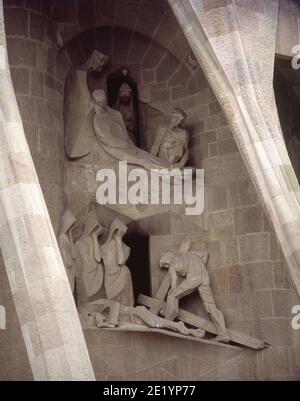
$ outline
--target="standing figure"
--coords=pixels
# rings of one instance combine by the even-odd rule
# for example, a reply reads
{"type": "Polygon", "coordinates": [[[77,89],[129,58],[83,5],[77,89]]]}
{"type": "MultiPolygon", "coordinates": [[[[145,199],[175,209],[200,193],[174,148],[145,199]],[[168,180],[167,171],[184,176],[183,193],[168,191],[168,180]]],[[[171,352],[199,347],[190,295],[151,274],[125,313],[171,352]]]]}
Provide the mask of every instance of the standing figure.
{"type": "Polygon", "coordinates": [[[76,220],[72,213],[68,209],[63,215],[60,233],[58,236],[58,243],[61,254],[64,264],[72,292],[74,292],[75,282],[75,252],[72,235],[72,229],[76,220]]]}
{"type": "Polygon", "coordinates": [[[176,108],[172,110],[171,118],[169,124],[169,125],[160,127],[158,130],[158,134],[154,143],[152,147],[151,153],[170,163],[179,167],[184,167],[187,162],[189,157],[188,144],[188,131],[181,127],[186,118],[186,113],[182,110],[176,108]]]}
{"type": "Polygon", "coordinates": [[[107,240],[102,247],[104,267],[104,282],[107,299],[117,301],[122,304],[132,306],[134,305],[134,300],[131,272],[125,264],[127,262],[130,252],[130,248],[124,244],[122,240],[127,231],[127,226],[121,221],[115,219],[111,225],[107,240]]]}
{"type": "Polygon", "coordinates": [[[203,252],[192,251],[188,252],[170,252],[165,254],[160,261],[160,267],[169,269],[171,287],[167,296],[167,304],[165,312],[165,318],[169,320],[173,320],[179,315],[179,300],[197,290],[203,303],[206,312],[210,315],[211,319],[217,330],[218,334],[215,341],[230,342],[230,337],[225,326],[225,322],[223,314],[216,306],[213,294],[211,288],[209,275],[206,267],[208,260],[208,252],[203,252]],[[181,277],[181,282],[178,281],[181,277]]]}
{"type": "Polygon", "coordinates": [[[102,258],[102,254],[99,242],[99,236],[103,230],[97,219],[94,209],[88,216],[84,227],[84,231],[79,240],[75,243],[76,255],[76,279],[77,287],[78,305],[84,304],[93,298],[100,290],[103,284],[103,268],[101,262],[102,258]]]}
{"type": "Polygon", "coordinates": [[[108,62],[108,57],[97,50],[93,50],[86,62],[69,73],[66,84],[64,110],[65,132],[65,148],[67,156],[71,159],[75,159],[83,157],[91,153],[95,145],[96,139],[92,127],[92,114],[91,112],[93,105],[87,82],[89,73],[94,72],[101,72],[104,67],[108,62]]]}
{"type": "Polygon", "coordinates": [[[119,91],[116,107],[116,108],[120,113],[121,114],[127,129],[128,134],[133,142],[135,143],[136,141],[134,130],[134,113],[132,95],[132,90],[129,86],[128,84],[124,83],[121,87],[119,91]]]}

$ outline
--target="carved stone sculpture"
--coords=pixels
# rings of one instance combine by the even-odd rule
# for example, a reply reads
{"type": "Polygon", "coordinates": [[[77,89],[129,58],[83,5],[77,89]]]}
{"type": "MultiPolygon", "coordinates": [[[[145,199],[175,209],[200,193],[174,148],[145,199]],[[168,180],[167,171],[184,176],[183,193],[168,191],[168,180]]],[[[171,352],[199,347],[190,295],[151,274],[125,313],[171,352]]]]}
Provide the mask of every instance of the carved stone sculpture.
{"type": "Polygon", "coordinates": [[[108,57],[99,52],[94,50],[88,60],[80,67],[70,73],[67,86],[64,112],[65,116],[65,149],[68,157],[72,159],[78,159],[90,154],[95,147],[99,146],[117,160],[127,160],[128,163],[140,166],[147,169],[158,168],[166,168],[170,167],[170,163],[152,155],[149,153],[138,148],[129,137],[122,115],[119,112],[108,107],[106,95],[104,91],[100,89],[96,90],[91,94],[88,88],[87,80],[89,71],[101,71],[108,61],[108,57]]]}
{"type": "Polygon", "coordinates": [[[118,160],[125,160],[130,164],[131,164],[143,167],[147,169],[162,168],[168,168],[172,165],[170,163],[152,155],[149,153],[140,149],[134,145],[127,132],[127,130],[121,114],[117,111],[108,107],[107,103],[107,99],[104,91],[99,89],[94,91],[92,94],[93,104],[93,113],[91,116],[92,125],[95,138],[103,149],[113,157],[118,160]]]}
{"type": "Polygon", "coordinates": [[[134,125],[134,112],[133,107],[132,90],[127,83],[124,83],[121,87],[119,91],[116,108],[120,113],[121,114],[127,129],[128,134],[134,143],[135,142],[134,125]]]}
{"type": "Polygon", "coordinates": [[[85,223],[84,231],[79,240],[75,243],[76,257],[76,281],[77,285],[78,305],[83,304],[91,300],[93,296],[95,296],[102,287],[103,283],[103,268],[101,263],[102,259],[102,253],[99,241],[99,236],[102,232],[102,228],[98,221],[94,209],[89,214],[85,223]]]}
{"type": "Polygon", "coordinates": [[[96,141],[91,124],[91,112],[93,105],[87,83],[88,73],[94,71],[100,72],[107,63],[109,58],[97,50],[94,50],[86,62],[81,66],[71,71],[67,79],[64,110],[65,130],[65,148],[68,158],[77,158],[82,157],[90,153],[94,146],[96,141]]]}
{"type": "Polygon", "coordinates": [[[218,334],[215,341],[230,342],[230,337],[225,326],[224,317],[222,313],[216,306],[213,294],[211,288],[209,275],[206,266],[208,259],[208,252],[171,252],[167,253],[160,259],[160,268],[167,268],[169,273],[171,286],[167,296],[167,302],[165,312],[166,319],[173,320],[179,315],[179,300],[197,290],[206,311],[210,316],[217,330],[218,334]],[[182,280],[178,281],[180,277],[182,280]]]}
{"type": "Polygon", "coordinates": [[[189,157],[188,144],[189,143],[188,136],[188,131],[181,127],[186,118],[185,112],[179,109],[175,108],[172,112],[170,121],[169,125],[160,127],[155,141],[150,152],[154,155],[170,163],[179,167],[184,167],[187,162],[189,157]]]}
{"type": "Polygon", "coordinates": [[[68,209],[63,215],[60,233],[58,236],[58,243],[66,271],[69,281],[72,292],[74,292],[75,280],[75,251],[72,236],[72,229],[76,220],[72,213],[68,209]]]}
{"type": "Polygon", "coordinates": [[[127,327],[130,325],[140,326],[158,329],[164,329],[169,330],[188,336],[188,335],[199,338],[203,337],[206,331],[199,329],[188,329],[183,322],[176,322],[165,319],[154,314],[145,307],[143,306],[135,306],[137,307],[123,305],[117,302],[108,301],[103,299],[85,305],[81,311],[84,319],[89,325],[99,327],[97,328],[127,327]]]}
{"type": "Polygon", "coordinates": [[[124,244],[123,240],[122,240],[127,231],[127,226],[121,221],[115,219],[111,225],[107,240],[102,247],[103,260],[104,266],[104,282],[106,295],[107,299],[117,301],[125,305],[133,305],[134,301],[132,279],[130,271],[126,265],[125,265],[130,253],[130,248],[124,244]]]}

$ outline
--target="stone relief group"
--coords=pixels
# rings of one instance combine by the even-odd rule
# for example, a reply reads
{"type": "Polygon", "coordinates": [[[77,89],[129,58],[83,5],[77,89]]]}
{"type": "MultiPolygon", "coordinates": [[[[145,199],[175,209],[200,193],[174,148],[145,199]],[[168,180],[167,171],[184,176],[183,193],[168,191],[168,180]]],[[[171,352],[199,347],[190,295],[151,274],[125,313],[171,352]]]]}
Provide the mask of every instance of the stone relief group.
{"type": "Polygon", "coordinates": [[[72,291],[76,296],[78,308],[84,328],[111,328],[120,327],[126,329],[140,326],[155,329],[166,329],[183,335],[203,338],[206,331],[191,321],[188,328],[180,318],[179,300],[194,292],[198,292],[205,309],[210,316],[217,333],[216,341],[229,342],[230,337],[225,325],[223,314],[216,306],[210,284],[209,274],[207,270],[208,252],[190,251],[191,241],[187,238],[177,252],[169,252],[163,255],[157,268],[166,269],[166,275],[157,294],[153,299],[146,297],[146,303],[149,309],[143,305],[143,294],[138,298],[139,307],[135,305],[131,273],[126,263],[130,254],[130,248],[124,243],[123,238],[127,231],[127,227],[125,223],[117,219],[112,222],[108,234],[102,240],[103,229],[97,219],[96,212],[92,204],[91,209],[85,222],[84,229],[79,238],[74,242],[72,230],[76,227],[76,219],[69,210],[64,214],[62,228],[58,241],[72,291]]]}
{"type": "MultiPolygon", "coordinates": [[[[231,336],[225,325],[223,314],[216,306],[211,288],[207,265],[209,254],[205,252],[190,251],[192,243],[187,237],[177,252],[170,252],[163,255],[157,268],[164,269],[165,277],[156,295],[152,298],[140,295],[135,305],[131,272],[126,265],[130,252],[129,247],[122,240],[128,229],[125,223],[117,219],[112,222],[106,234],[97,217],[94,205],[91,201],[83,229],[79,236],[74,235],[76,219],[68,209],[64,215],[58,240],[71,288],[75,296],[82,323],[85,327],[96,328],[112,328],[162,330],[189,337],[200,338],[204,337],[207,326],[217,342],[230,342],[231,336]],[[211,321],[203,320],[204,324],[199,323],[196,316],[180,309],[179,300],[195,292],[198,294],[211,321]]],[[[134,136],[129,133],[132,126],[132,113],[130,107],[130,89],[123,85],[121,89],[121,98],[128,98],[118,101],[119,110],[108,107],[105,90],[98,89],[91,92],[88,87],[88,74],[94,71],[100,73],[109,60],[106,56],[95,50],[84,64],[70,72],[65,108],[65,145],[67,156],[72,160],[79,160],[99,147],[116,160],[125,160],[130,164],[150,169],[155,168],[183,168],[189,160],[188,133],[183,126],[186,116],[181,109],[173,109],[169,124],[159,128],[150,153],[140,149],[134,142],[134,136]]]]}

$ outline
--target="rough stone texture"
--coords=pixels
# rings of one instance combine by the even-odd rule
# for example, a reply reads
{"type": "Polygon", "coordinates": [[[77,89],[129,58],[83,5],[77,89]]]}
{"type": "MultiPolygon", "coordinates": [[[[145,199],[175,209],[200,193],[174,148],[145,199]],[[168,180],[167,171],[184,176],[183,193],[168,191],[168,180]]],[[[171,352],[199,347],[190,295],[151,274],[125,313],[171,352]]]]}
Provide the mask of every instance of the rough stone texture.
{"type": "MultiPolygon", "coordinates": [[[[28,17],[29,30],[9,26],[8,46],[15,88],[27,138],[44,192],[53,223],[57,226],[62,208],[63,135],[62,120],[62,95],[66,76],[71,66],[79,66],[94,47],[109,55],[112,64],[107,73],[127,64],[139,86],[141,99],[156,108],[160,117],[174,106],[183,108],[188,114],[188,127],[191,137],[191,164],[206,169],[206,200],[205,213],[199,217],[186,217],[182,210],[169,211],[164,215],[147,217],[143,210],[138,216],[145,216],[139,223],[141,231],[157,236],[151,264],[153,271],[157,268],[159,253],[177,246],[186,234],[193,235],[197,247],[206,244],[210,253],[209,268],[217,303],[224,312],[227,324],[234,329],[260,337],[277,346],[259,353],[250,351],[234,352],[221,350],[159,335],[134,333],[86,332],[86,338],[97,380],[231,380],[252,379],[256,380],[299,379],[299,334],[291,329],[291,306],[299,301],[273,231],[268,221],[232,134],[232,129],[239,130],[230,102],[222,98],[220,104],[216,99],[201,68],[191,62],[191,49],[182,40],[182,32],[166,2],[144,1],[136,20],[134,10],[142,2],[134,0],[132,9],[122,0],[101,2],[101,8],[94,9],[93,0],[56,2],[53,10],[30,7],[23,9],[23,2],[7,1],[7,8],[20,7],[19,17],[22,22],[28,17]],[[54,45],[56,23],[66,49],[58,54],[54,45]],[[219,104],[231,122],[229,127],[219,104]]],[[[203,22],[212,38],[211,45],[218,45],[227,55],[226,71],[237,91],[240,80],[251,83],[257,63],[250,63],[250,79],[242,63],[233,57],[239,37],[234,33],[234,23],[224,8],[230,1],[209,1],[197,2],[198,12],[207,12],[203,22]],[[223,34],[233,31],[232,42],[223,39],[223,34]]],[[[254,41],[252,27],[261,25],[273,32],[272,19],[262,13],[261,2],[251,2],[252,8],[248,11],[249,1],[236,0],[245,36],[248,42],[253,44],[251,51],[246,47],[249,60],[254,58],[258,63],[273,56],[274,42],[270,40],[270,52],[266,52],[263,37],[254,41]]],[[[8,368],[0,377],[31,379],[16,320],[13,316],[12,329],[20,347],[9,347],[9,352],[0,355],[9,361],[8,368]],[[17,355],[21,363],[16,367],[17,355]]],[[[92,192],[95,184],[90,160],[83,160],[79,169],[67,166],[66,188],[76,181],[74,188],[81,185],[92,192]]],[[[188,27],[195,15],[188,2],[179,2],[180,8],[179,22],[188,27]]],[[[272,81],[269,75],[274,66],[267,64],[260,66],[268,72],[258,82],[263,82],[266,93],[270,93],[272,81]]],[[[195,38],[202,36],[196,23],[191,31],[195,38]]],[[[153,289],[157,287],[161,277],[155,273],[152,282],[153,289]]],[[[225,94],[228,89],[213,76],[225,94]]],[[[208,71],[213,67],[204,61],[203,70],[208,71]]],[[[198,46],[191,42],[195,55],[199,53],[198,46]]],[[[101,163],[112,162],[103,156],[101,163]]],[[[239,91],[246,96],[248,88],[239,91]]],[[[13,13],[6,10],[8,20],[13,13]]],[[[104,78],[99,87],[106,86],[104,78]]],[[[87,195],[78,193],[78,199],[87,195]]]]}
{"type": "MultiPolygon", "coordinates": [[[[271,216],[287,257],[289,268],[293,274],[294,282],[299,288],[297,256],[299,225],[298,215],[299,205],[295,200],[299,193],[299,187],[296,181],[294,172],[284,180],[278,174],[277,166],[284,164],[290,166],[289,160],[276,117],[273,113],[272,86],[273,63],[275,47],[276,19],[276,2],[266,2],[264,9],[251,10],[249,2],[237,3],[233,10],[220,2],[215,2],[215,8],[208,10],[202,7],[208,3],[191,1],[186,6],[189,12],[184,13],[179,1],[170,1],[179,21],[184,22],[182,26],[222,106],[240,149],[244,156],[251,178],[261,189],[259,193],[264,201],[269,215],[273,197],[282,191],[281,202],[285,202],[284,210],[279,211],[277,202],[272,209],[271,216]],[[236,57],[242,59],[239,47],[232,49],[232,43],[237,44],[239,36],[244,44],[244,49],[247,60],[256,59],[262,61],[262,49],[269,47],[268,51],[273,50],[273,56],[265,58],[263,75],[258,78],[260,72],[254,64],[246,66],[239,59],[239,64],[233,64],[236,57]],[[253,18],[264,20],[263,29],[269,30],[268,44],[261,42],[249,47],[253,24],[253,18]],[[255,123],[256,132],[255,139],[242,134],[247,128],[241,124],[239,109],[241,98],[251,120],[255,123]],[[279,180],[281,184],[267,185],[261,181],[264,174],[252,160],[253,155],[258,156],[268,172],[266,180],[279,180]],[[249,94],[250,87],[253,89],[262,110],[256,109],[249,94]],[[290,229],[295,240],[287,244],[282,235],[290,229]],[[242,21],[240,33],[234,25],[234,19],[242,21]],[[268,122],[267,129],[263,122],[255,117],[264,115],[268,122]],[[219,74],[214,70],[218,64],[224,75],[219,74]],[[261,80],[265,83],[264,94],[261,90],[261,80]],[[227,87],[225,75],[232,85],[227,87]],[[235,101],[235,94],[240,96],[239,102],[235,101]],[[200,45],[209,39],[209,44],[200,45]],[[279,155],[275,161],[274,154],[279,155]],[[251,26],[246,22],[251,20],[251,26]]],[[[208,215],[209,238],[216,217],[222,226],[222,231],[215,234],[214,239],[218,241],[220,234],[224,233],[228,236],[232,229],[231,225],[233,220],[234,241],[230,241],[238,250],[232,253],[232,245],[229,253],[235,260],[230,266],[227,274],[222,267],[224,251],[220,254],[219,266],[212,280],[217,281],[216,290],[221,294],[216,297],[224,307],[226,320],[237,329],[244,322],[245,328],[275,345],[276,349],[261,353],[258,357],[258,371],[261,378],[266,379],[284,377],[298,379],[300,375],[289,364],[289,354],[295,346],[299,346],[299,334],[291,328],[291,307],[300,302],[293,285],[283,269],[279,248],[275,241],[269,224],[263,214],[243,162],[232,143],[230,134],[225,127],[218,127],[215,119],[204,125],[205,129],[220,130],[217,134],[219,148],[217,155],[211,162],[205,159],[210,155],[210,150],[204,142],[201,165],[206,169],[207,182],[228,186],[229,208],[233,216],[231,221],[228,212],[220,211],[213,219],[212,226],[208,215]],[[228,296],[228,306],[224,302],[228,296]],[[278,361],[281,366],[274,367],[278,361]]],[[[252,41],[258,40],[257,36],[252,37],[252,41]]]]}
{"type": "Polygon", "coordinates": [[[63,187],[64,172],[63,165],[65,158],[63,150],[63,127],[62,118],[64,77],[57,71],[58,55],[56,45],[46,37],[46,25],[52,23],[47,16],[38,9],[32,10],[32,6],[24,7],[9,7],[10,3],[8,0],[4,5],[4,15],[8,48],[8,54],[14,87],[23,122],[27,123],[24,128],[41,185],[54,229],[57,233],[64,206],[63,187]],[[35,136],[37,131],[37,139],[31,140],[33,123],[35,127],[35,136]],[[54,189],[50,195],[49,187],[54,189]],[[14,28],[20,30],[15,33],[14,28]],[[29,32],[27,26],[31,26],[29,32]]]}
{"type": "MultiPolygon", "coordinates": [[[[237,143],[244,157],[248,170],[264,204],[265,208],[273,223],[298,292],[300,295],[300,258],[299,241],[300,229],[299,225],[300,208],[299,204],[300,188],[291,164],[283,138],[274,101],[272,82],[273,77],[278,7],[278,2],[267,1],[264,7],[258,11],[252,9],[251,5],[239,4],[233,6],[218,4],[213,10],[205,11],[196,1],[190,1],[188,6],[194,19],[183,25],[186,35],[195,51],[198,59],[202,65],[230,123],[237,143]],[[259,34],[255,36],[254,20],[263,21],[259,34]],[[245,12],[253,27],[242,24],[245,19],[245,12]],[[236,44],[234,49],[228,47],[230,40],[236,44]],[[263,61],[263,69],[258,65],[263,61]],[[203,47],[205,40],[209,45],[203,47]],[[266,180],[271,185],[266,185],[266,180]],[[290,173],[286,174],[287,168],[290,173]]],[[[178,19],[182,18],[182,11],[178,1],[170,2],[178,19]]],[[[226,150],[231,147],[227,143],[226,150]]]]}
{"type": "MultiPolygon", "coordinates": [[[[0,0],[0,78],[1,94],[0,101],[1,147],[0,168],[1,172],[0,185],[0,245],[13,299],[15,304],[19,322],[19,326],[16,320],[11,297],[3,300],[10,314],[7,323],[9,332],[0,336],[5,340],[1,344],[1,377],[14,379],[22,376],[26,379],[31,377],[28,371],[28,361],[22,353],[23,349],[20,333],[20,325],[34,379],[44,380],[93,380],[94,376],[76,309],[47,209],[41,190],[26,139],[9,70],[3,15],[3,4],[0,0]],[[14,365],[19,359],[20,365],[14,365]],[[3,358],[7,358],[4,364],[3,358]],[[11,338],[7,337],[10,332],[11,338]]],[[[34,55],[32,58],[22,57],[18,60],[24,62],[23,67],[32,68],[36,59],[34,55]]],[[[23,109],[29,121],[29,99],[23,96],[25,100],[23,109]]],[[[1,262],[1,281],[5,281],[4,270],[1,262]]],[[[31,47],[36,50],[35,42],[31,47]]],[[[33,123],[37,116],[33,114],[33,123]]],[[[26,48],[18,48],[24,52],[26,48]]]]}

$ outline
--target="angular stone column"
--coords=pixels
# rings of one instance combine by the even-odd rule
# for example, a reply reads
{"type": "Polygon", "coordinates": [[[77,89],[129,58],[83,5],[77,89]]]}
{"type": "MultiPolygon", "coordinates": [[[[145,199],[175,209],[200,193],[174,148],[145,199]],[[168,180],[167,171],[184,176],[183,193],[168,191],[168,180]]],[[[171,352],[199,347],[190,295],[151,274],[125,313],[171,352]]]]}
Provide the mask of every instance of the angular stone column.
{"type": "Polygon", "coordinates": [[[246,165],[276,232],[284,253],[297,290],[300,296],[300,188],[288,155],[281,130],[274,100],[273,76],[276,42],[278,10],[278,0],[184,0],[168,0],[184,32],[220,103],[227,118],[246,165]]]}
{"type": "Polygon", "coordinates": [[[95,380],[94,375],[80,323],[56,240],[26,140],[11,80],[7,59],[2,0],[0,0],[0,244],[18,316],[34,378],[38,380],[95,380]]]}

